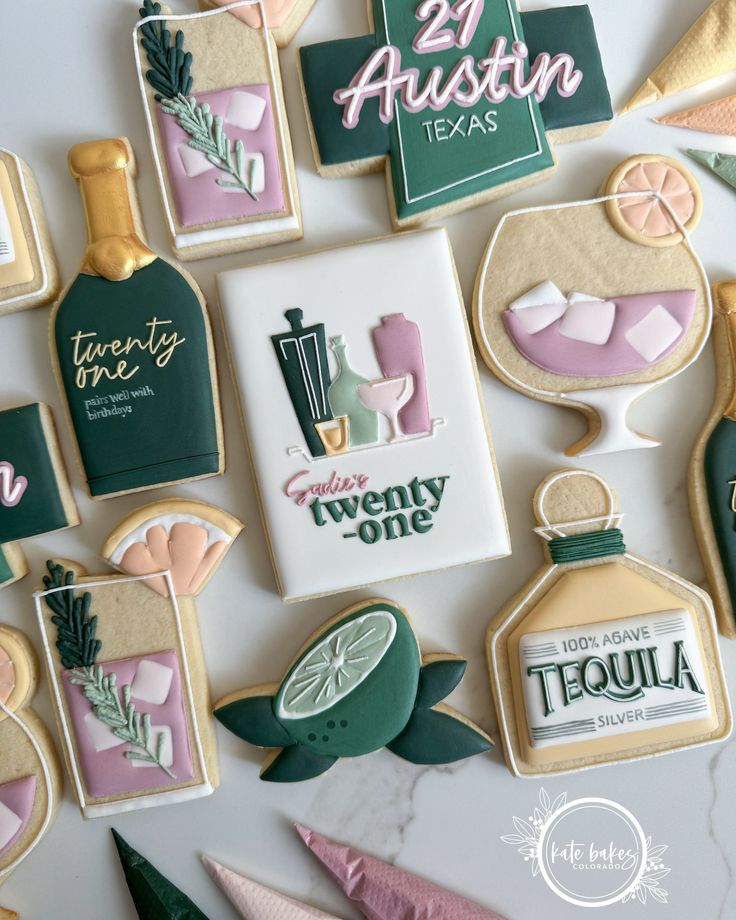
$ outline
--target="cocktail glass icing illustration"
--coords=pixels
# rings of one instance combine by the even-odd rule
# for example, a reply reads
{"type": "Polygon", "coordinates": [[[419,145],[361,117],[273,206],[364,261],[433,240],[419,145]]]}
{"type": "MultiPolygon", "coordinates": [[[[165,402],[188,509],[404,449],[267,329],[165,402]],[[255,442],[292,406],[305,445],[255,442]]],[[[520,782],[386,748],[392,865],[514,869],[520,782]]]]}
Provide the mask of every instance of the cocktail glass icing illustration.
{"type": "Polygon", "coordinates": [[[411,399],[414,391],[413,377],[409,374],[404,374],[396,377],[379,378],[358,386],[358,394],[360,399],[367,408],[377,411],[384,415],[388,422],[390,432],[388,442],[392,443],[406,438],[399,423],[399,414],[404,405],[411,399]]]}
{"type": "Polygon", "coordinates": [[[350,426],[349,416],[343,415],[327,421],[315,423],[315,428],[324,446],[326,456],[332,456],[346,452],[349,448],[350,426]]]}

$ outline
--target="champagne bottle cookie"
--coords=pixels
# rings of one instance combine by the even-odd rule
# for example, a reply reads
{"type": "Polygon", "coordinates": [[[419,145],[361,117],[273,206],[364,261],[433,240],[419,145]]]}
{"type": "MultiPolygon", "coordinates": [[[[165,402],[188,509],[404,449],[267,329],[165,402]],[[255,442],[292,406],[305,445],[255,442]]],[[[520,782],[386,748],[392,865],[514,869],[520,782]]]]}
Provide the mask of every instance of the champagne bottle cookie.
{"type": "Polygon", "coordinates": [[[37,183],[28,165],[20,157],[0,146],[0,315],[45,305],[56,299],[60,285],[58,269],[37,183]]]}
{"type": "Polygon", "coordinates": [[[143,231],[133,184],[136,163],[126,138],[79,143],[68,154],[71,173],[79,182],[85,209],[89,240],[79,275],[68,285],[52,315],[50,329],[51,349],[91,498],[103,498],[221,474],[225,468],[218,386],[211,328],[204,299],[194,280],[179,268],[156,255],[143,241],[143,231]]]}
{"type": "Polygon", "coordinates": [[[61,770],[50,734],[43,723],[30,707],[30,703],[37,690],[39,673],[35,654],[26,636],[18,630],[5,625],[0,626],[0,886],[36,847],[49,830],[56,816],[62,788],[61,770]]]}
{"type": "Polygon", "coordinates": [[[546,561],[523,589],[494,617],[487,634],[487,653],[493,692],[507,764],[514,775],[539,776],[647,757],[723,740],[731,732],[732,720],[718,644],[712,601],[704,591],[677,575],[629,552],[625,546],[616,499],[608,484],[598,474],[570,468],[548,476],[537,489],[534,504],[538,535],[544,540],[546,561]]]}
{"type": "Polygon", "coordinates": [[[210,578],[241,529],[240,523],[224,512],[200,502],[169,500],[148,505],[126,517],[107,540],[102,555],[124,575],[87,576],[74,562],[49,562],[44,587],[35,597],[56,717],[64,743],[65,758],[83,817],[92,818],[209,795],[219,783],[216,744],[210,714],[209,692],[194,599],[210,578]]]}
{"type": "Polygon", "coordinates": [[[230,732],[258,747],[273,748],[262,763],[261,779],[274,782],[295,782],[321,775],[343,757],[356,757],[386,747],[398,756],[415,764],[444,764],[486,751],[493,746],[489,737],[469,720],[441,702],[462,680],[467,661],[450,654],[422,656],[406,611],[391,601],[372,598],[353,605],[326,622],[304,644],[280,684],[261,685],[233,693],[216,703],[214,715],[230,732]]]}
{"type": "Polygon", "coordinates": [[[262,15],[262,0],[242,0],[202,13],[175,15],[153,0],[143,0],[134,34],[136,70],[166,218],[176,256],[182,259],[196,259],[294,240],[302,237],[302,224],[293,154],[286,115],[277,49],[262,15]]]}

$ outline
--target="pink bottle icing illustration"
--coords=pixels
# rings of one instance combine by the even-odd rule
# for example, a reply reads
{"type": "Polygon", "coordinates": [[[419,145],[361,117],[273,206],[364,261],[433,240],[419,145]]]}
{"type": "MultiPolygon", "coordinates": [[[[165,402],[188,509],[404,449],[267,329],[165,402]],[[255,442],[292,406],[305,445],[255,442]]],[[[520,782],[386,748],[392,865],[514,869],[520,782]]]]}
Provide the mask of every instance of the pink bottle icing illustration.
{"type": "Polygon", "coordinates": [[[401,427],[404,434],[422,434],[431,432],[431,422],[429,412],[425,368],[420,331],[418,325],[408,320],[402,312],[381,317],[381,325],[373,330],[373,340],[377,359],[383,375],[388,378],[392,378],[411,373],[414,385],[413,394],[400,411],[399,416],[401,427]]]}

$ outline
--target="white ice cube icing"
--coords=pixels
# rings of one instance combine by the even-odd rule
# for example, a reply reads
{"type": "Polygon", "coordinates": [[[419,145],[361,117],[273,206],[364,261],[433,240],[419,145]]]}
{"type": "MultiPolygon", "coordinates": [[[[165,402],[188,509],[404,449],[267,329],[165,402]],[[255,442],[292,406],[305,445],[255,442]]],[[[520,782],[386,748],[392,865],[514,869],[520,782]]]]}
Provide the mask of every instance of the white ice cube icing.
{"type": "Polygon", "coordinates": [[[111,728],[101,721],[93,712],[89,712],[84,717],[85,727],[91,742],[96,752],[100,752],[114,748],[124,743],[121,739],[115,736],[111,728]]]}
{"type": "Polygon", "coordinates": [[[4,803],[0,802],[0,852],[18,832],[22,825],[22,820],[9,808],[4,803]]]}
{"type": "Polygon", "coordinates": [[[546,328],[562,316],[567,308],[567,300],[559,289],[553,282],[545,281],[533,288],[510,304],[509,309],[515,313],[524,329],[529,334],[534,334],[546,328]]]}
{"type": "Polygon", "coordinates": [[[560,324],[559,330],[561,335],[574,340],[595,345],[603,345],[607,343],[610,337],[615,317],[615,306],[613,302],[596,299],[592,301],[575,300],[570,303],[560,324]]]}
{"type": "Polygon", "coordinates": [[[161,705],[165,703],[170,691],[173,675],[173,669],[157,662],[146,659],[139,663],[136,673],[131,685],[131,697],[155,705],[161,705]]]}
{"type": "Polygon", "coordinates": [[[260,96],[247,91],[238,90],[232,93],[229,100],[225,119],[227,123],[248,131],[254,131],[260,126],[266,107],[266,101],[260,96]]]}
{"type": "MultiPolygon", "coordinates": [[[[161,750],[161,764],[169,769],[173,764],[174,757],[173,750],[173,733],[169,726],[151,725],[151,749],[156,751],[159,741],[159,735],[163,734],[164,738],[161,750]]],[[[131,765],[136,768],[147,767],[158,767],[158,764],[132,758],[130,760],[131,765]]]]}
{"type": "Polygon", "coordinates": [[[187,176],[191,178],[196,177],[214,168],[213,164],[209,161],[204,153],[189,146],[187,142],[178,146],[178,151],[182,164],[187,176]]]}
{"type": "Polygon", "coordinates": [[[682,334],[683,328],[663,305],[657,305],[644,317],[625,333],[625,338],[634,349],[648,362],[653,362],[682,334]]]}
{"type": "MultiPolygon", "coordinates": [[[[261,194],[265,189],[265,163],[263,154],[259,153],[250,153],[246,152],[244,162],[243,174],[241,177],[246,183],[250,183],[249,187],[254,194],[261,194]]],[[[221,190],[229,193],[246,194],[243,189],[224,186],[221,190]]]]}

